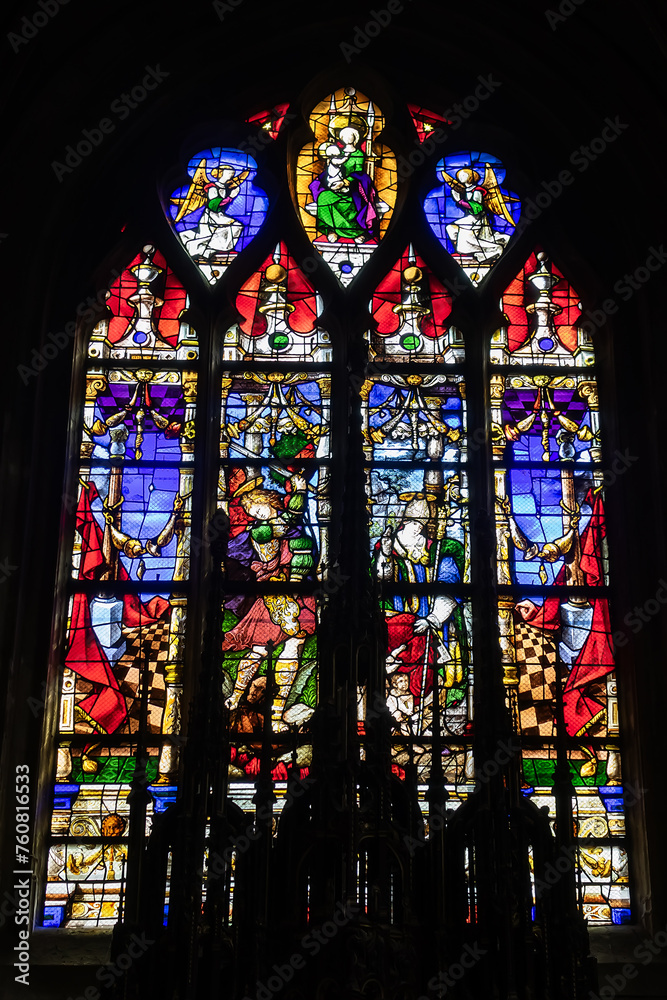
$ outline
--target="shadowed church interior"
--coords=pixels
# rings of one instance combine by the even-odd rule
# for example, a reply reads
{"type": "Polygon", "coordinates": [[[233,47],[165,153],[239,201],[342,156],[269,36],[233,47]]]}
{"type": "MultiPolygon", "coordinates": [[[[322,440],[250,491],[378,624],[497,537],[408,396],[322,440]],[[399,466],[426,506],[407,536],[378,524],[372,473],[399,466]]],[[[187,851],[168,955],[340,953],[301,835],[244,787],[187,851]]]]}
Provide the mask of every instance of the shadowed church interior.
{"type": "Polygon", "coordinates": [[[0,541],[2,767],[0,771],[0,924],[3,996],[48,1000],[111,997],[405,1000],[442,997],[517,1000],[667,997],[667,914],[663,779],[667,573],[663,302],[666,259],[661,144],[666,125],[666,23],[659,5],[598,0],[470,5],[416,1],[340,9],[231,0],[164,5],[121,2],[94,10],[61,0],[20,1],[4,8],[4,188],[0,227],[5,333],[0,541]]]}

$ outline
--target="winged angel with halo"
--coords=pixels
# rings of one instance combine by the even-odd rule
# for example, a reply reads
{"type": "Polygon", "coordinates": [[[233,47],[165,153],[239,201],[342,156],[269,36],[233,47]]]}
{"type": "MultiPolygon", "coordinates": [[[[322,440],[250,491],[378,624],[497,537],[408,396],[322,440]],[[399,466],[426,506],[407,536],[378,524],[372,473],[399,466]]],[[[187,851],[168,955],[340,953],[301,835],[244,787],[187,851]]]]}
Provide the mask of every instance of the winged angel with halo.
{"type": "Polygon", "coordinates": [[[199,263],[218,261],[226,262],[228,254],[232,251],[243,230],[243,223],[225,213],[225,209],[237,195],[237,190],[250,174],[248,168],[236,174],[233,166],[222,163],[216,168],[210,170],[210,179],[206,171],[206,159],[202,159],[197,168],[185,198],[171,198],[172,202],[179,206],[174,222],[178,223],[204,207],[197,228],[183,230],[180,234],[191,256],[199,263]]]}
{"type": "Polygon", "coordinates": [[[457,253],[472,257],[479,263],[489,264],[500,256],[510,238],[508,234],[496,232],[492,226],[493,215],[499,216],[514,228],[515,224],[506,202],[519,200],[502,193],[493,168],[490,163],[485,163],[484,183],[480,184],[480,174],[472,167],[464,167],[458,170],[454,178],[443,169],[442,174],[445,181],[450,187],[455,202],[464,215],[446,226],[447,233],[454,244],[457,253]]]}

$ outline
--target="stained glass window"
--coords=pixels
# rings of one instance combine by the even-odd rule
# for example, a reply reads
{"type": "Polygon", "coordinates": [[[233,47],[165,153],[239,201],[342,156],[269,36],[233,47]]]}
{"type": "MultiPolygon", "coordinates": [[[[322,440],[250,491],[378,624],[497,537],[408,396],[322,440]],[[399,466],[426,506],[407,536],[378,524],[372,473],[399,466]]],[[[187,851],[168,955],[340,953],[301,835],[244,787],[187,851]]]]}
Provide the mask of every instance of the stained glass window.
{"type": "Polygon", "coordinates": [[[371,99],[351,87],[337,91],[314,108],[309,120],[314,139],[302,149],[296,164],[296,196],[301,219],[308,236],[341,283],[347,287],[370,258],[387,231],[396,201],[396,159],[392,151],[380,141],[385,122],[382,112],[371,99]]]}
{"type": "Polygon", "coordinates": [[[478,285],[504,252],[520,216],[520,199],[504,186],[505,168],[501,161],[491,154],[475,151],[466,151],[447,156],[438,162],[436,170],[440,186],[431,190],[423,203],[427,220],[437,238],[459,264],[472,283],[478,285]]]}
{"type": "Polygon", "coordinates": [[[281,242],[237,293],[239,320],[226,334],[222,360],[219,507],[229,519],[229,538],[225,563],[226,592],[222,630],[222,684],[232,737],[230,773],[232,796],[246,796],[244,789],[260,769],[257,736],[264,731],[269,716],[274,740],[273,778],[283,782],[295,762],[305,777],[312,756],[306,726],[317,704],[317,628],[323,579],[327,576],[330,511],[331,414],[331,346],[329,336],[319,323],[320,302],[311,283],[295,263],[285,243],[281,242]]]}
{"type": "Polygon", "coordinates": [[[616,686],[609,611],[610,573],[607,556],[604,483],[594,351],[589,337],[578,325],[581,304],[575,290],[543,252],[533,253],[502,298],[505,325],[492,337],[491,358],[494,368],[490,383],[496,510],[499,625],[507,696],[522,750],[522,791],[556,818],[555,786],[559,764],[571,781],[578,867],[578,889],[582,911],[590,922],[624,924],[630,916],[616,686]]]}
{"type": "MultiPolygon", "coordinates": [[[[198,706],[184,704],[186,638],[193,663],[205,621],[215,620],[213,669],[225,720],[225,783],[237,809],[256,816],[258,777],[270,777],[277,828],[290,775],[308,776],[313,763],[313,721],[320,699],[321,639],[329,576],[341,553],[340,532],[332,530],[336,497],[353,496],[355,521],[368,527],[364,560],[385,642],[381,692],[358,685],[358,733],[362,758],[371,742],[370,720],[389,709],[392,774],[414,790],[425,819],[429,818],[429,787],[440,781],[450,817],[479,790],[478,705],[488,694],[475,676],[482,634],[499,638],[506,704],[519,745],[521,791],[556,821],[555,781],[568,775],[575,823],[579,903],[589,922],[622,923],[630,918],[618,717],[609,606],[613,574],[607,556],[604,481],[593,344],[580,325],[580,297],[552,260],[538,249],[514,277],[505,253],[520,220],[521,201],[506,165],[490,151],[428,152],[428,136],[446,122],[419,104],[408,105],[426,162],[419,221],[400,219],[399,179],[386,116],[373,98],[348,85],[322,98],[303,118],[285,102],[245,117],[262,139],[248,149],[222,145],[196,151],[163,196],[173,244],[162,252],[149,244],[134,254],[107,292],[107,314],[88,334],[74,480],[69,590],[60,597],[65,635],[44,925],[110,925],[121,919],[130,845],[145,842],[154,822],[179,796],[181,721],[198,706]],[[298,142],[285,165],[302,246],[269,217],[269,199],[260,185],[263,145],[286,149],[298,142]],[[483,478],[495,496],[496,561],[492,615],[480,615],[475,533],[483,478]],[[500,303],[503,321],[491,338],[458,307],[449,276],[454,261],[470,282],[469,294],[494,309],[485,279],[493,267],[508,280],[500,303]],[[206,297],[220,283],[228,299],[205,333],[190,326],[188,293],[171,268],[178,258],[206,297]],[[215,510],[223,541],[210,576],[189,560],[206,538],[204,510],[215,510]],[[486,405],[467,396],[473,357],[475,382],[488,381],[488,433],[470,435],[468,413],[486,405]],[[363,464],[364,491],[345,493],[350,460],[363,464]],[[363,364],[349,396],[350,357],[358,358],[363,332],[363,364]],[[357,291],[362,282],[367,314],[361,326],[357,291]],[[362,431],[356,460],[349,452],[358,425],[362,431]],[[199,342],[211,364],[199,371],[199,342]]],[[[360,899],[373,856],[361,850],[357,863],[360,899]]],[[[228,872],[229,922],[234,921],[234,860],[228,872]]]]}
{"type": "Polygon", "coordinates": [[[149,833],[154,814],[163,812],[176,797],[187,606],[194,463],[198,347],[195,332],[183,318],[188,297],[160,252],[147,245],[128,265],[108,291],[109,315],[96,325],[89,337],[84,402],[80,428],[70,595],[67,604],[67,637],[60,696],[58,764],[53,803],[44,924],[50,926],[112,925],[118,920],[132,826],[137,823],[149,833]],[[130,796],[135,776],[147,785],[148,797],[140,807],[130,796]]]}
{"type": "Polygon", "coordinates": [[[273,139],[276,139],[285,121],[288,110],[289,104],[285,103],[277,103],[272,109],[259,112],[248,117],[247,121],[258,126],[273,139]]]}
{"type": "Polygon", "coordinates": [[[434,112],[417,105],[412,104],[408,104],[408,108],[416,129],[420,143],[424,143],[432,133],[437,132],[439,138],[443,135],[442,126],[450,123],[446,118],[434,112]]]}
{"type": "MultiPolygon", "coordinates": [[[[452,302],[442,283],[410,246],[378,286],[371,305],[376,328],[367,335],[370,362],[360,393],[373,571],[377,579],[388,638],[386,662],[386,702],[393,720],[392,767],[404,779],[407,767],[416,767],[423,809],[434,740],[442,740],[445,778],[452,807],[474,787],[472,748],[472,637],[469,593],[470,573],[465,386],[462,370],[464,347],[460,332],[447,324],[452,302]]],[[[362,718],[365,693],[361,691],[362,718]]]]}
{"type": "Polygon", "coordinates": [[[252,156],[237,149],[214,147],[197,153],[189,161],[187,167],[188,181],[172,193],[168,201],[168,219],[183,245],[210,284],[215,284],[231,262],[256,236],[264,221],[268,207],[268,197],[255,183],[257,165],[252,156]]]}

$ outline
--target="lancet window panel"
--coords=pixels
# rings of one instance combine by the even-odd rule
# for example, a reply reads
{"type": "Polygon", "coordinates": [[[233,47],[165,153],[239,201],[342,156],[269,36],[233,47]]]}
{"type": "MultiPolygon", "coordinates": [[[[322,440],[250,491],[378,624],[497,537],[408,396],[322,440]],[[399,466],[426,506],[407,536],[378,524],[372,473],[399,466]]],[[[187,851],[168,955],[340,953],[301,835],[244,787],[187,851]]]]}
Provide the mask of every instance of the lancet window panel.
{"type": "Polygon", "coordinates": [[[631,919],[617,699],[609,604],[610,569],[606,536],[604,475],[594,352],[590,338],[579,328],[580,302],[575,290],[543,252],[533,253],[502,299],[506,324],[491,339],[491,359],[495,366],[490,385],[496,509],[499,622],[507,699],[521,746],[523,793],[546,807],[553,824],[556,818],[556,768],[570,775],[580,908],[590,923],[623,923],[631,919]]]}
{"type": "Polygon", "coordinates": [[[308,727],[317,703],[318,683],[317,630],[329,566],[330,486],[332,451],[331,426],[332,345],[319,320],[323,305],[311,282],[297,265],[284,242],[279,242],[257,271],[241,286],[236,301],[240,319],[225,335],[221,368],[221,419],[218,506],[229,521],[229,537],[224,562],[225,593],[221,642],[223,694],[229,713],[231,743],[230,788],[233,799],[245,803],[245,786],[260,770],[261,735],[269,724],[273,743],[271,769],[274,782],[284,781],[295,762],[305,777],[313,757],[308,727]]]}
{"type": "Polygon", "coordinates": [[[153,816],[176,800],[178,751],[173,739],[180,734],[190,560],[191,514],[195,475],[195,433],[198,344],[194,331],[184,319],[188,296],[159,251],[147,245],[126,266],[107,292],[108,312],[88,336],[84,399],[80,423],[77,494],[73,503],[74,541],[70,555],[72,592],[67,601],[64,665],[61,672],[56,779],[52,793],[51,838],[43,916],[44,926],[113,925],[120,917],[131,823],[140,823],[149,834],[153,816]],[[148,785],[148,803],[140,815],[129,805],[135,775],[148,785]]]}
{"type": "Polygon", "coordinates": [[[371,304],[374,326],[367,334],[368,356],[367,376],[360,390],[372,571],[380,591],[380,606],[387,628],[385,695],[392,722],[392,769],[403,779],[408,765],[416,765],[423,809],[434,738],[443,740],[442,763],[452,809],[475,787],[472,748],[472,608],[464,585],[471,584],[466,433],[466,393],[463,373],[464,347],[460,332],[447,324],[452,302],[446,287],[409,245],[376,289],[371,304]]]}

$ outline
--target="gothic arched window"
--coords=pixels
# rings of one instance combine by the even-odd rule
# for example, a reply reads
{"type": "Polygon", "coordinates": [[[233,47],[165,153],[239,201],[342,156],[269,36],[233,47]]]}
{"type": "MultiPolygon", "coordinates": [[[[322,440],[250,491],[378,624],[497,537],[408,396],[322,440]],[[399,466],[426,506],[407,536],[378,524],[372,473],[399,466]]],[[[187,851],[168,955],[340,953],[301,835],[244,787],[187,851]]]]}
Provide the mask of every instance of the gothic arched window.
{"type": "Polygon", "coordinates": [[[410,859],[448,828],[463,922],[476,924],[480,853],[471,805],[507,795],[515,816],[528,815],[524,869],[528,923],[544,920],[551,902],[544,872],[556,844],[572,872],[580,912],[592,923],[623,923],[630,917],[604,516],[604,482],[593,346],[579,324],[580,299],[556,260],[526,242],[517,183],[494,153],[451,149],[440,115],[410,104],[414,132],[402,139],[432,153],[431,187],[420,196],[401,197],[413,161],[395,158],[381,106],[352,87],[325,96],[302,121],[284,105],[251,117],[252,141],[195,150],[162,196],[172,240],[138,246],[109,286],[106,317],[80,333],[86,371],[78,387],[79,455],[73,458],[71,587],[56,597],[66,622],[53,805],[43,921],[45,926],[112,925],[140,912],[146,838],[157,841],[182,806],[194,824],[188,856],[178,855],[171,832],[153,871],[164,886],[164,926],[176,917],[168,870],[180,887],[196,878],[206,905],[223,905],[225,925],[236,921],[237,879],[260,827],[279,840],[283,820],[303,848],[290,904],[308,920],[324,905],[311,876],[306,830],[315,822],[308,789],[338,762],[348,766],[360,811],[375,798],[365,775],[386,765],[393,797],[390,811],[402,833],[385,868],[376,842],[358,832],[354,852],[332,847],[330,862],[342,894],[367,912],[402,920],[410,859]],[[263,181],[263,149],[275,142],[283,151],[293,207],[274,214],[274,180],[263,181]],[[208,317],[190,309],[188,295],[198,281],[217,304],[208,317]]]}

